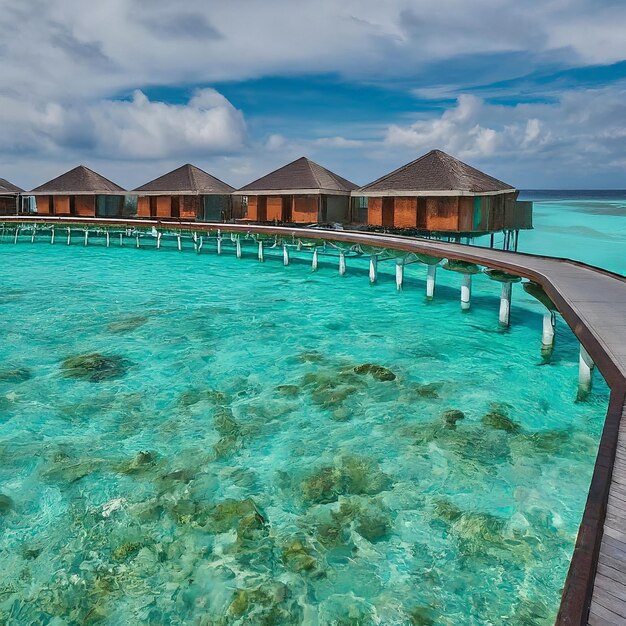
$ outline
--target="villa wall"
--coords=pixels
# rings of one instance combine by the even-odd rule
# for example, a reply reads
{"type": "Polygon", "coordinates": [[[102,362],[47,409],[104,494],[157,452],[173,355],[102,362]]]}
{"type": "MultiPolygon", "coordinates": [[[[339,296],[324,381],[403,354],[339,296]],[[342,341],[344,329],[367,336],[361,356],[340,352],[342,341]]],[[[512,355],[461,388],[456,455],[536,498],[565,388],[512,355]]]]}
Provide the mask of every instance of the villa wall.
{"type": "Polygon", "coordinates": [[[293,222],[314,223],[318,221],[318,196],[308,195],[310,196],[293,196],[292,212],[291,219],[293,222]]]}
{"type": "Polygon", "coordinates": [[[75,197],[74,203],[75,211],[76,216],[95,216],[96,212],[95,209],[95,196],[84,196],[80,195],[75,197]]]}
{"type": "Polygon", "coordinates": [[[254,221],[258,219],[258,196],[248,196],[248,200],[247,219],[254,221]]]}
{"type": "Polygon", "coordinates": [[[267,196],[266,221],[284,221],[283,212],[283,196],[267,196]]]}
{"type": "Polygon", "coordinates": [[[53,211],[55,215],[70,215],[70,196],[53,196],[53,211]]]}

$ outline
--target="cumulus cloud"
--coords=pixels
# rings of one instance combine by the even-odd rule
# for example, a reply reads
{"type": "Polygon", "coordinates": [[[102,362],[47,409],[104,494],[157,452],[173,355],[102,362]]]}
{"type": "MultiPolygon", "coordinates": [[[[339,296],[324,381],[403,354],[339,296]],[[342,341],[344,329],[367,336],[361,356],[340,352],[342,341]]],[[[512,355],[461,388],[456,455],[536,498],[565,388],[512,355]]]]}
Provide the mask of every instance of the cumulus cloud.
{"type": "Polygon", "coordinates": [[[0,98],[0,123],[8,129],[0,135],[0,146],[6,150],[23,150],[52,153],[64,150],[86,151],[100,158],[106,157],[124,160],[139,158],[154,159],[174,156],[226,154],[240,150],[246,141],[246,125],[242,113],[233,107],[229,101],[213,89],[203,89],[196,92],[186,104],[177,105],[151,101],[138,89],[134,92],[131,100],[102,100],[94,102],[66,103],[50,102],[40,105],[20,102],[9,97],[0,98]]]}
{"type": "Polygon", "coordinates": [[[514,106],[495,105],[473,95],[460,95],[455,106],[436,117],[418,120],[408,125],[391,124],[384,133],[383,144],[389,149],[418,154],[433,148],[440,148],[462,158],[512,173],[514,165],[519,173],[539,179],[552,171],[556,180],[567,180],[570,172],[570,185],[578,180],[577,186],[593,179],[595,173],[622,170],[622,177],[626,172],[623,156],[626,150],[626,82],[601,89],[573,90],[562,94],[556,103],[518,104],[514,106]]]}

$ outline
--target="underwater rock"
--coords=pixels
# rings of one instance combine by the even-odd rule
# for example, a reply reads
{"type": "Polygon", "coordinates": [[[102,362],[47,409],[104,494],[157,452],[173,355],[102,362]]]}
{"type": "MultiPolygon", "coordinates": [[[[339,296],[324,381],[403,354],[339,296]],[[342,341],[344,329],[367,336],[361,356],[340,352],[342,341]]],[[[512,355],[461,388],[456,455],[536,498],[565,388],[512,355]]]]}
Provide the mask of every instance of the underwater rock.
{"type": "Polygon", "coordinates": [[[130,543],[125,543],[119,546],[112,551],[112,557],[114,560],[121,561],[125,560],[131,556],[135,555],[144,546],[140,543],[136,542],[128,542],[130,543]]]}
{"type": "Polygon", "coordinates": [[[90,382],[101,382],[107,380],[111,380],[123,377],[131,365],[131,362],[124,358],[116,355],[106,356],[99,353],[92,353],[67,358],[62,361],[61,368],[66,378],[72,378],[88,380],[90,382]]]}
{"type": "Polygon", "coordinates": [[[480,272],[479,266],[473,263],[465,261],[460,260],[448,259],[442,266],[445,270],[457,272],[462,274],[471,275],[476,274],[480,272]]]}
{"type": "Polygon", "coordinates": [[[299,354],[296,358],[298,362],[303,363],[319,363],[324,361],[325,359],[324,355],[317,351],[313,350],[311,351],[306,351],[299,354]]]}
{"type": "Polygon", "coordinates": [[[511,419],[502,411],[495,408],[482,417],[481,420],[482,424],[491,428],[509,433],[515,433],[519,432],[521,428],[519,424],[511,419]]]}
{"type": "Polygon", "coordinates": [[[242,529],[242,535],[245,535],[248,530],[256,524],[266,525],[267,521],[265,517],[251,498],[240,500],[228,499],[208,507],[207,512],[207,519],[202,525],[203,529],[213,534],[224,533],[237,528],[242,519],[248,518],[254,518],[253,520],[247,519],[242,529]]]}
{"type": "Polygon", "coordinates": [[[6,515],[12,510],[13,506],[13,501],[8,495],[0,493],[0,515],[6,515]]]}
{"type": "Polygon", "coordinates": [[[292,599],[290,590],[284,583],[276,581],[269,581],[255,588],[245,589],[236,589],[231,603],[229,607],[229,613],[235,617],[244,620],[243,623],[264,625],[283,624],[301,624],[302,609],[295,599],[292,599]]]}
{"type": "Polygon", "coordinates": [[[226,405],[230,400],[226,394],[220,391],[213,389],[189,389],[182,392],[177,399],[178,406],[182,408],[187,408],[201,402],[206,401],[216,405],[226,405]]]}
{"type": "Polygon", "coordinates": [[[350,412],[344,407],[339,407],[333,411],[331,416],[334,421],[340,421],[338,422],[348,421],[350,418],[350,412]]]}
{"type": "Polygon", "coordinates": [[[147,316],[139,315],[130,317],[114,322],[107,324],[107,330],[112,333],[122,333],[131,331],[145,324],[149,319],[147,316]]]}
{"type": "Polygon", "coordinates": [[[301,489],[302,496],[305,501],[318,504],[323,504],[336,501],[338,497],[342,492],[341,475],[337,468],[331,467],[322,467],[318,471],[303,482],[301,489]]]}
{"type": "Polygon", "coordinates": [[[157,458],[155,453],[148,451],[140,451],[131,460],[120,463],[117,468],[118,473],[131,475],[144,473],[153,469],[156,464],[157,458]]]}
{"type": "Polygon", "coordinates": [[[381,471],[377,464],[367,458],[354,456],[347,456],[342,458],[338,466],[327,466],[323,467],[303,481],[300,487],[301,496],[305,502],[313,504],[326,504],[336,501],[340,495],[374,495],[389,488],[392,483],[391,479],[381,471]]]}
{"type": "Polygon", "coordinates": [[[456,422],[465,418],[465,415],[461,410],[446,410],[442,415],[442,419],[446,428],[451,429],[456,429],[456,422]]]}
{"type": "Polygon", "coordinates": [[[434,611],[429,606],[417,606],[409,611],[408,614],[409,623],[413,626],[432,626],[436,624],[434,611]]]}
{"type": "Polygon", "coordinates": [[[387,538],[391,530],[392,522],[389,511],[376,500],[360,498],[352,498],[348,499],[343,499],[340,503],[339,511],[331,513],[331,517],[344,527],[351,525],[357,533],[370,542],[375,543],[383,540],[387,538]]]}
{"type": "Polygon", "coordinates": [[[0,382],[18,383],[27,381],[32,378],[32,373],[30,369],[26,368],[15,368],[9,369],[0,370],[0,382]]]}
{"type": "Polygon", "coordinates": [[[415,384],[411,387],[411,391],[419,398],[432,399],[439,399],[440,397],[438,391],[442,388],[442,383],[428,383],[426,384],[415,384]]]}
{"type": "Polygon", "coordinates": [[[294,397],[298,396],[300,392],[300,388],[296,385],[280,385],[275,388],[276,391],[282,395],[289,397],[294,397]]]}
{"type": "Polygon", "coordinates": [[[291,570],[298,573],[315,569],[317,562],[312,555],[313,550],[309,547],[305,545],[304,540],[298,539],[294,539],[282,549],[282,562],[291,570]]]}
{"type": "Polygon", "coordinates": [[[377,380],[383,382],[388,381],[392,381],[396,379],[396,375],[389,369],[379,365],[371,363],[366,363],[353,368],[355,373],[362,375],[369,374],[377,380]]]}
{"type": "Polygon", "coordinates": [[[232,411],[228,408],[224,407],[220,407],[216,412],[214,416],[214,425],[217,432],[224,437],[238,437],[241,433],[241,429],[240,427],[234,418],[232,411]]]}

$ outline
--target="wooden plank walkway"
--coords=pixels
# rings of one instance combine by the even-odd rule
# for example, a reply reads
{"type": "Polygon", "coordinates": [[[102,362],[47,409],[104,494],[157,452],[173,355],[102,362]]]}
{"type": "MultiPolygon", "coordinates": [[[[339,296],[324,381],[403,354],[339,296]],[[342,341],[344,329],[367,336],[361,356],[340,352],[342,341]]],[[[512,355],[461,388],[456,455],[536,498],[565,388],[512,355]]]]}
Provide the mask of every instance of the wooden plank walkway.
{"type": "Polygon", "coordinates": [[[354,231],[330,231],[300,228],[260,226],[250,224],[162,223],[155,220],[125,220],[88,218],[20,217],[0,217],[0,222],[36,222],[102,226],[152,227],[196,231],[219,230],[223,232],[260,233],[338,241],[382,247],[468,261],[517,274],[541,284],[563,317],[597,365],[611,389],[611,397],[589,493],[557,619],[557,625],[601,626],[626,624],[626,278],[570,260],[508,252],[436,241],[354,231]]]}

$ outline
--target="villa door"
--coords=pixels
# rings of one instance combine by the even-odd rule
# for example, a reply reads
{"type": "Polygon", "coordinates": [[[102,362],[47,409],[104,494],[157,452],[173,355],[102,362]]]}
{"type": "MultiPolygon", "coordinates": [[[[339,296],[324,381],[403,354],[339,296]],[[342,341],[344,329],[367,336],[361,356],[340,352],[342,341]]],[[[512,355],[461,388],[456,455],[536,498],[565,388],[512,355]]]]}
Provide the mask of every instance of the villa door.
{"type": "Polygon", "coordinates": [[[382,204],[382,227],[394,227],[394,197],[383,197],[382,204]]]}

